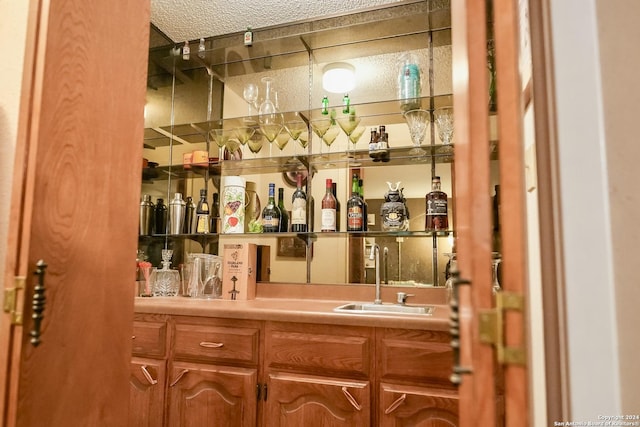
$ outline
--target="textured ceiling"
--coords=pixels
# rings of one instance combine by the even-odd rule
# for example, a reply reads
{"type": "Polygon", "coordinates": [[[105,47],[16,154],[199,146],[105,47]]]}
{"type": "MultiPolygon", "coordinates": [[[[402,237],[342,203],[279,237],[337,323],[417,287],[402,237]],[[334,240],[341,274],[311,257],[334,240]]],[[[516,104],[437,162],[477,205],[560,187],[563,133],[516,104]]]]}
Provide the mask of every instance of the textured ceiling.
{"type": "Polygon", "coordinates": [[[243,31],[249,26],[254,29],[325,16],[337,15],[361,9],[397,2],[402,0],[151,0],[151,22],[175,42],[204,38],[243,31]]]}

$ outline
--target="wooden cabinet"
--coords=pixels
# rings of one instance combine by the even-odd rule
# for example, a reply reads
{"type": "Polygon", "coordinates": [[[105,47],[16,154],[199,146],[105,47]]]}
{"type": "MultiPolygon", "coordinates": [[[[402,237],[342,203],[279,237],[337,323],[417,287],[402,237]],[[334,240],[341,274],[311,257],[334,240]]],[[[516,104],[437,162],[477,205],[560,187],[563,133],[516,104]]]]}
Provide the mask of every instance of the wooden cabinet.
{"type": "Polygon", "coordinates": [[[448,427],[457,425],[458,413],[457,391],[449,382],[453,358],[447,332],[389,328],[178,316],[149,317],[136,320],[131,380],[132,426],[190,426],[197,425],[252,426],[291,426],[314,425],[341,426],[408,426],[448,427]]]}
{"type": "Polygon", "coordinates": [[[449,334],[444,332],[396,329],[377,329],[377,371],[380,381],[379,385],[378,416],[380,426],[405,426],[443,427],[456,426],[458,422],[458,402],[457,391],[452,386],[449,380],[453,358],[449,334]]]}

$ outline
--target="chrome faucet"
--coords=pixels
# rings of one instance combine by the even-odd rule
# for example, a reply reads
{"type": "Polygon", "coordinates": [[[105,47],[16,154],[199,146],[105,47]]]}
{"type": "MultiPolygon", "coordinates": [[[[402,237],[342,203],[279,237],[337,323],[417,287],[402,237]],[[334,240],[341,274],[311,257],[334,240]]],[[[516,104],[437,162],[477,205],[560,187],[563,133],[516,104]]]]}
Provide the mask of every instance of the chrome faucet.
{"type": "Polygon", "coordinates": [[[375,295],[374,304],[382,304],[381,295],[380,267],[380,248],[378,244],[374,244],[371,249],[369,259],[373,261],[375,256],[375,295]]]}

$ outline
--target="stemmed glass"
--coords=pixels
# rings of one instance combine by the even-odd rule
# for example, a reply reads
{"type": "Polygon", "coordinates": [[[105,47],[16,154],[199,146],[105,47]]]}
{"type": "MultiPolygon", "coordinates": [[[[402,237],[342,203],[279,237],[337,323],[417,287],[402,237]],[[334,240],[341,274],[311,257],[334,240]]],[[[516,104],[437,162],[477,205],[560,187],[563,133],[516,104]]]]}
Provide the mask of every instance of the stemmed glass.
{"type": "Polygon", "coordinates": [[[248,103],[249,107],[248,112],[248,116],[253,116],[253,112],[252,107],[257,108],[257,101],[259,93],[259,89],[257,85],[253,83],[248,83],[244,86],[243,95],[244,100],[248,103]]]}
{"type": "MultiPolygon", "coordinates": [[[[325,133],[322,138],[323,142],[328,146],[327,158],[330,159],[331,146],[337,137],[340,132],[340,128],[338,126],[332,125],[325,133]]],[[[328,167],[335,165],[331,163],[328,163],[324,166],[328,167]]]]}
{"type": "Polygon", "coordinates": [[[254,132],[254,133],[251,137],[247,142],[247,145],[254,156],[254,159],[257,158],[257,153],[262,149],[264,141],[264,137],[262,133],[258,132],[254,132]]]}
{"type": "Polygon", "coordinates": [[[305,131],[301,132],[297,140],[300,145],[303,149],[306,149],[308,145],[309,137],[309,135],[308,130],[303,130],[305,131]]]}
{"type": "MultiPolygon", "coordinates": [[[[365,126],[361,126],[359,125],[350,133],[348,137],[349,141],[353,144],[353,149],[354,153],[351,157],[355,158],[355,147],[357,143],[364,133],[366,128],[365,126]]],[[[362,163],[357,162],[353,162],[351,166],[358,166],[362,163]]]]}
{"type": "Polygon", "coordinates": [[[440,139],[443,144],[450,147],[446,147],[447,152],[451,150],[451,146],[450,148],[454,130],[453,115],[453,109],[449,107],[445,107],[443,108],[439,108],[434,111],[434,120],[438,127],[438,134],[440,139]]]}
{"type": "MultiPolygon", "coordinates": [[[[300,119],[296,119],[285,123],[284,126],[285,129],[290,136],[292,140],[297,141],[305,130],[307,130],[307,126],[305,122],[300,119]]],[[[294,156],[296,151],[294,148],[294,156]]],[[[303,147],[307,146],[305,144],[303,147]]]]}
{"type": "Polygon", "coordinates": [[[247,126],[241,126],[234,129],[234,132],[236,137],[242,146],[246,145],[247,142],[252,138],[256,131],[255,127],[247,126]]]}
{"type": "Polygon", "coordinates": [[[277,111],[275,104],[271,100],[271,84],[273,79],[269,77],[264,77],[260,80],[266,85],[266,90],[265,99],[260,106],[259,111],[259,123],[261,131],[270,143],[270,158],[272,155],[272,143],[283,128],[283,115],[277,111]]]}
{"type": "Polygon", "coordinates": [[[277,136],[275,140],[275,144],[279,149],[281,153],[291,138],[290,134],[287,132],[280,132],[277,136]]]}
{"type": "Polygon", "coordinates": [[[229,156],[229,160],[240,160],[242,157],[242,152],[238,151],[241,145],[240,141],[235,138],[228,138],[225,144],[225,148],[229,156]]]}
{"type": "MultiPolygon", "coordinates": [[[[311,120],[311,126],[313,131],[321,140],[332,125],[332,120],[328,117],[322,117],[322,118],[311,120]]],[[[322,144],[320,144],[320,154],[322,154],[322,144]]]]}
{"type": "Polygon", "coordinates": [[[210,131],[214,141],[219,148],[219,154],[218,161],[221,162],[224,156],[224,148],[227,143],[229,139],[232,135],[230,130],[221,128],[219,129],[213,129],[210,131]]]}
{"type": "MultiPolygon", "coordinates": [[[[347,136],[348,140],[350,140],[350,136],[358,126],[361,120],[361,118],[355,114],[355,109],[351,108],[349,114],[343,115],[337,118],[338,124],[343,131],[347,136]]],[[[347,144],[347,150],[350,148],[347,144]]]]}
{"type": "Polygon", "coordinates": [[[412,141],[414,146],[409,152],[410,155],[417,156],[426,156],[426,151],[420,148],[421,145],[426,135],[426,131],[429,123],[429,111],[420,109],[410,110],[404,113],[404,117],[407,123],[412,141]]]}

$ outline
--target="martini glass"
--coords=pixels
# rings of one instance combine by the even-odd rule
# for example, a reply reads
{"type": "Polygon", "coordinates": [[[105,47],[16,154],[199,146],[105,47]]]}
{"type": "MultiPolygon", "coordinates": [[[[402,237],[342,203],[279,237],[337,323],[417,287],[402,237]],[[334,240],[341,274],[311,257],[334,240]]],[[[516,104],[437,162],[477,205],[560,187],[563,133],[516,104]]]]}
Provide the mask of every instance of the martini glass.
{"type": "Polygon", "coordinates": [[[210,131],[214,141],[219,148],[219,154],[218,161],[221,162],[224,156],[224,148],[227,142],[232,135],[231,131],[227,129],[214,129],[210,131]]]}
{"type": "Polygon", "coordinates": [[[281,153],[288,143],[291,138],[291,137],[288,132],[280,132],[276,137],[275,141],[274,141],[281,153]]]}
{"type": "Polygon", "coordinates": [[[250,126],[241,126],[234,129],[235,136],[243,147],[245,146],[255,133],[255,128],[250,126]]]}
{"type": "Polygon", "coordinates": [[[429,123],[429,111],[425,110],[417,109],[415,110],[410,110],[404,113],[404,117],[407,123],[412,141],[414,146],[409,152],[409,154],[417,157],[426,155],[426,151],[420,148],[421,145],[425,137],[427,128],[429,123]]]}
{"type": "MultiPolygon", "coordinates": [[[[350,139],[350,136],[358,126],[361,120],[361,118],[355,115],[355,109],[352,108],[348,115],[342,115],[337,118],[337,122],[340,127],[347,136],[348,139],[350,139]]],[[[347,151],[349,151],[349,147],[347,144],[347,151]]],[[[352,157],[352,156],[348,154],[348,157],[352,157]]]]}
{"type": "Polygon", "coordinates": [[[247,141],[247,145],[254,156],[254,159],[257,158],[257,153],[262,149],[264,141],[264,136],[259,132],[254,132],[254,133],[251,138],[247,141]]]}
{"type": "Polygon", "coordinates": [[[241,145],[238,139],[234,138],[228,138],[225,144],[225,148],[228,154],[230,160],[242,160],[242,153],[240,149],[241,145]]]}
{"type": "Polygon", "coordinates": [[[444,150],[448,152],[452,151],[451,143],[454,131],[453,114],[453,109],[449,107],[445,107],[443,108],[439,108],[434,111],[434,121],[437,126],[438,130],[438,135],[441,141],[444,146],[444,150]]]}
{"type": "MultiPolygon", "coordinates": [[[[327,158],[330,159],[331,146],[336,139],[340,132],[340,127],[333,125],[327,130],[322,138],[323,142],[328,146],[327,158]]],[[[325,167],[335,166],[330,162],[325,165],[325,167]]]]}
{"type": "Polygon", "coordinates": [[[308,130],[304,130],[299,136],[297,140],[300,146],[304,149],[306,149],[308,145],[309,137],[309,135],[308,130]]]}
{"type": "MultiPolygon", "coordinates": [[[[300,119],[296,119],[285,123],[284,127],[286,131],[294,142],[298,140],[303,131],[307,130],[307,124],[300,119]]],[[[296,150],[294,148],[294,156],[296,150]]]]}
{"type": "MultiPolygon", "coordinates": [[[[332,120],[328,117],[322,117],[322,118],[311,120],[311,126],[313,131],[318,137],[322,139],[332,125],[332,120]]],[[[320,154],[322,154],[322,144],[320,144],[320,154]]]]}
{"type": "MultiPolygon", "coordinates": [[[[359,125],[350,133],[348,137],[349,141],[353,144],[353,149],[354,153],[351,157],[355,158],[355,147],[357,143],[364,133],[366,128],[365,126],[361,126],[359,125]]],[[[352,162],[352,166],[358,166],[362,164],[359,162],[355,162],[355,160],[353,164],[352,162]]]]}

